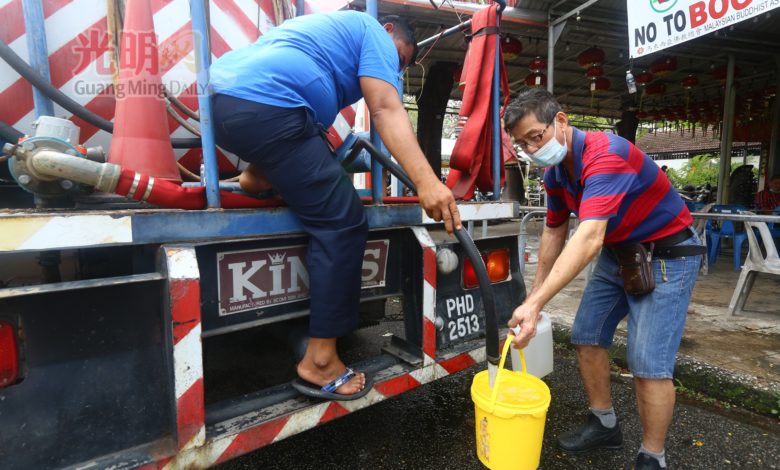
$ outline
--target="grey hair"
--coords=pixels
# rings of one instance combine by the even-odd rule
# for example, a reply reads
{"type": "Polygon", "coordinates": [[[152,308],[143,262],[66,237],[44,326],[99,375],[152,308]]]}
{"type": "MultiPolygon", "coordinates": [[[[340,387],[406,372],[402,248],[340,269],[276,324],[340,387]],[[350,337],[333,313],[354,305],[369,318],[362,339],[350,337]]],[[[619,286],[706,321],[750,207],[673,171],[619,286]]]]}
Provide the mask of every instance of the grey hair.
{"type": "Polygon", "coordinates": [[[511,131],[517,124],[521,120],[531,113],[534,115],[539,122],[547,124],[552,122],[558,112],[562,111],[561,106],[551,93],[543,89],[535,88],[531,88],[521,91],[519,94],[507,107],[504,116],[504,126],[507,131],[511,131]]]}

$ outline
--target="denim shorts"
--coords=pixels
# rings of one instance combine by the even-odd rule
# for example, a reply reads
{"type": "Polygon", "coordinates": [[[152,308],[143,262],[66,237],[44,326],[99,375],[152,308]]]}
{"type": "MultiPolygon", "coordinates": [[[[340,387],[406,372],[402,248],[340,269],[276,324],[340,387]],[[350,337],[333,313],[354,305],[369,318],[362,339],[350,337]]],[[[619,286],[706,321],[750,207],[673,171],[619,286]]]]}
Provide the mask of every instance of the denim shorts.
{"type": "MultiPolygon", "coordinates": [[[[683,333],[689,303],[701,262],[701,255],[666,259],[652,258],[656,287],[650,294],[637,296],[625,294],[617,260],[608,248],[604,248],[584,293],[572,329],[572,343],[576,345],[589,345],[607,348],[611,346],[617,325],[628,314],[628,327],[627,350],[629,367],[635,377],[654,379],[673,379],[676,355],[683,333]]],[[[699,238],[695,235],[676,246],[700,244],[699,238]]]]}

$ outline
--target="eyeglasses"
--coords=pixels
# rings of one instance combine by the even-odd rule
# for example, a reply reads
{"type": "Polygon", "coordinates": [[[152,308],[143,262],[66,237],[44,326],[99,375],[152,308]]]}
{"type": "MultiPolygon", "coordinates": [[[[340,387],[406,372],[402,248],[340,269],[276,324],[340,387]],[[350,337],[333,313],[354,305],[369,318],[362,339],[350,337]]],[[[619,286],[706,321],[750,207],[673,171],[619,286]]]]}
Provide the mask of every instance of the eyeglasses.
{"type": "Polygon", "coordinates": [[[515,142],[520,146],[523,151],[528,152],[530,147],[537,150],[541,147],[543,139],[547,129],[554,123],[554,119],[540,132],[530,137],[526,140],[522,139],[515,139],[515,142]]]}

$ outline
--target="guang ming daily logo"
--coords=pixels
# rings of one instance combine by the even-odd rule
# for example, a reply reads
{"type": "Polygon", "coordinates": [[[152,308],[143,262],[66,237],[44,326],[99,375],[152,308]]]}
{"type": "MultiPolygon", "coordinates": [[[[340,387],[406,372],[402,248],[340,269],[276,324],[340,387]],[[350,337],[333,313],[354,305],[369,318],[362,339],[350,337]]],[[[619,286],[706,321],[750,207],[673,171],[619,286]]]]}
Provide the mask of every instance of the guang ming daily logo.
{"type": "Polygon", "coordinates": [[[678,0],[650,0],[650,4],[653,9],[654,10],[659,13],[663,13],[668,11],[674,7],[678,0]]]}

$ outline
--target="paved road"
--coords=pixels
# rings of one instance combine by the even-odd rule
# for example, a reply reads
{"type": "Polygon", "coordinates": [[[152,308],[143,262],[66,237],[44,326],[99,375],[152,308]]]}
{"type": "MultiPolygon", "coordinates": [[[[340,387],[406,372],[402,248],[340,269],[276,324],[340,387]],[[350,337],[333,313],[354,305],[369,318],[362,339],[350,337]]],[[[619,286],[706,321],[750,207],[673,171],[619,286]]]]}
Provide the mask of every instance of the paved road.
{"type": "MultiPolygon", "coordinates": [[[[452,469],[463,470],[484,468],[475,457],[473,406],[468,391],[475,370],[471,369],[447,378],[275,444],[220,466],[220,470],[255,469],[375,469],[452,469]]],[[[694,403],[678,403],[667,446],[670,469],[780,469],[780,426],[778,422],[733,410],[717,412],[694,403]]],[[[567,351],[556,351],[555,372],[545,379],[552,391],[552,403],[548,414],[540,469],[630,469],[639,445],[640,431],[631,381],[620,379],[612,384],[615,407],[623,421],[625,447],[618,451],[597,451],[587,456],[572,456],[558,451],[553,443],[559,434],[580,421],[586,402],[572,354],[567,351]]]]}

